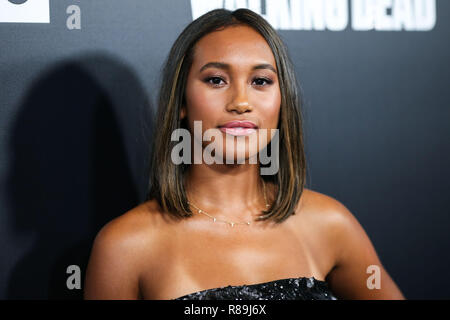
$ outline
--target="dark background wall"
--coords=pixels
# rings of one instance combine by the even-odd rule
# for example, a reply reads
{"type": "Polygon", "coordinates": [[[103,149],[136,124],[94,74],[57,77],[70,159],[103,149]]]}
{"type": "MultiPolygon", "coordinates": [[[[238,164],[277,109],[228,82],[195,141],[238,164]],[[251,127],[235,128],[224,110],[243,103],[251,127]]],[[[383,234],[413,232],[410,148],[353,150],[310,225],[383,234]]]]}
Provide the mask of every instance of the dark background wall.
{"type": "MultiPolygon", "coordinates": [[[[114,0],[50,0],[50,23],[0,23],[0,299],[80,299],[83,290],[68,290],[66,268],[70,265],[79,265],[83,277],[94,236],[104,224],[143,201],[147,187],[150,134],[161,65],[176,37],[192,19],[191,2],[179,0],[162,1],[114,0]],[[81,10],[81,29],[68,29],[66,8],[76,4],[81,10]]],[[[383,264],[408,299],[448,299],[450,252],[450,89],[450,2],[438,0],[436,25],[429,31],[355,31],[349,26],[341,31],[279,30],[288,47],[305,97],[304,111],[308,175],[307,187],[338,199],[353,213],[369,235],[383,264]]]]}

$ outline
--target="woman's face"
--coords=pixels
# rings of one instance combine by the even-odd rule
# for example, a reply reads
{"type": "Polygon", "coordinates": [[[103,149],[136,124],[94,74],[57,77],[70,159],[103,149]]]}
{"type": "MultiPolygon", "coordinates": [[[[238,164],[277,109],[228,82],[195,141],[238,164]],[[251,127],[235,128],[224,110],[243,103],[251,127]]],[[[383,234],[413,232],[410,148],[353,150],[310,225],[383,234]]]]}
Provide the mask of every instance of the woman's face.
{"type": "MultiPolygon", "coordinates": [[[[185,96],[186,105],[182,107],[181,118],[187,117],[190,133],[194,133],[194,121],[201,121],[202,127],[202,134],[207,130],[219,136],[219,153],[223,160],[231,158],[235,161],[243,158],[247,159],[256,155],[270,140],[273,133],[269,129],[277,129],[281,100],[281,95],[274,56],[269,46],[265,40],[257,31],[247,26],[231,26],[222,30],[210,33],[201,38],[195,45],[193,61],[187,80],[185,96]],[[261,129],[267,129],[266,141],[260,139],[261,129]],[[227,142],[234,150],[226,150],[227,142]]],[[[203,142],[201,146],[206,147],[210,142],[203,142]]]]}

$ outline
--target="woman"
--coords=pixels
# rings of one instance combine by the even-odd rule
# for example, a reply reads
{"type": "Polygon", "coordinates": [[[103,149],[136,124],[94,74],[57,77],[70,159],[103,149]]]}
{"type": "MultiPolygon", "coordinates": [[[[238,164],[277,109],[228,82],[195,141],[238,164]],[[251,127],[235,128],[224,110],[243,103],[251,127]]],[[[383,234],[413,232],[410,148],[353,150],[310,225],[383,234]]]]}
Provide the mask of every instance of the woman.
{"type": "Polygon", "coordinates": [[[166,61],[159,98],[159,108],[152,163],[151,190],[147,201],[105,225],[95,239],[85,280],[85,299],[404,299],[403,295],[383,267],[366,233],[346,207],[333,198],[305,188],[305,161],[300,107],[301,103],[294,72],[285,47],[276,32],[263,18],[247,9],[232,11],[218,9],[209,12],[188,25],[175,42],[166,61]],[[192,139],[185,138],[194,151],[183,149],[182,158],[194,161],[181,163],[176,159],[179,133],[190,132],[192,139]],[[261,165],[262,152],[269,150],[274,163],[280,163],[272,173],[263,170],[272,164],[261,165]],[[215,143],[213,162],[202,159],[211,143],[215,143]],[[207,132],[213,133],[214,139],[204,138],[207,132]]]}

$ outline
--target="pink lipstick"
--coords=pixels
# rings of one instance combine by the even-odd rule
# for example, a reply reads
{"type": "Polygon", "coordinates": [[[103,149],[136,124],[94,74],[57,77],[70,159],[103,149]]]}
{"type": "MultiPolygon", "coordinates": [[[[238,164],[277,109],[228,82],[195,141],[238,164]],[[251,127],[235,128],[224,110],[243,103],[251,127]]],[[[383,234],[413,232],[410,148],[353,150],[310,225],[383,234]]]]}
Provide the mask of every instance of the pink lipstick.
{"type": "Polygon", "coordinates": [[[249,135],[255,132],[256,132],[257,127],[255,123],[246,120],[244,121],[234,120],[236,121],[230,121],[223,125],[219,127],[222,132],[232,135],[237,136],[249,135]]]}

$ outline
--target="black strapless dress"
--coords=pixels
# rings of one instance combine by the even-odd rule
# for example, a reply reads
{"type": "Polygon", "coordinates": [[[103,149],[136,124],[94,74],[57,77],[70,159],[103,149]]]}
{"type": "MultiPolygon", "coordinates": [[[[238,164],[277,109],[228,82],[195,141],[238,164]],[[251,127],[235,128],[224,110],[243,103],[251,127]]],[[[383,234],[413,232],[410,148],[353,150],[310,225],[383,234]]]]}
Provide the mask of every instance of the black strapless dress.
{"type": "Polygon", "coordinates": [[[174,299],[175,300],[337,300],[328,287],[327,282],[315,279],[314,277],[301,277],[299,278],[293,278],[281,279],[268,282],[249,285],[229,286],[204,290],[188,294],[174,299]]]}

